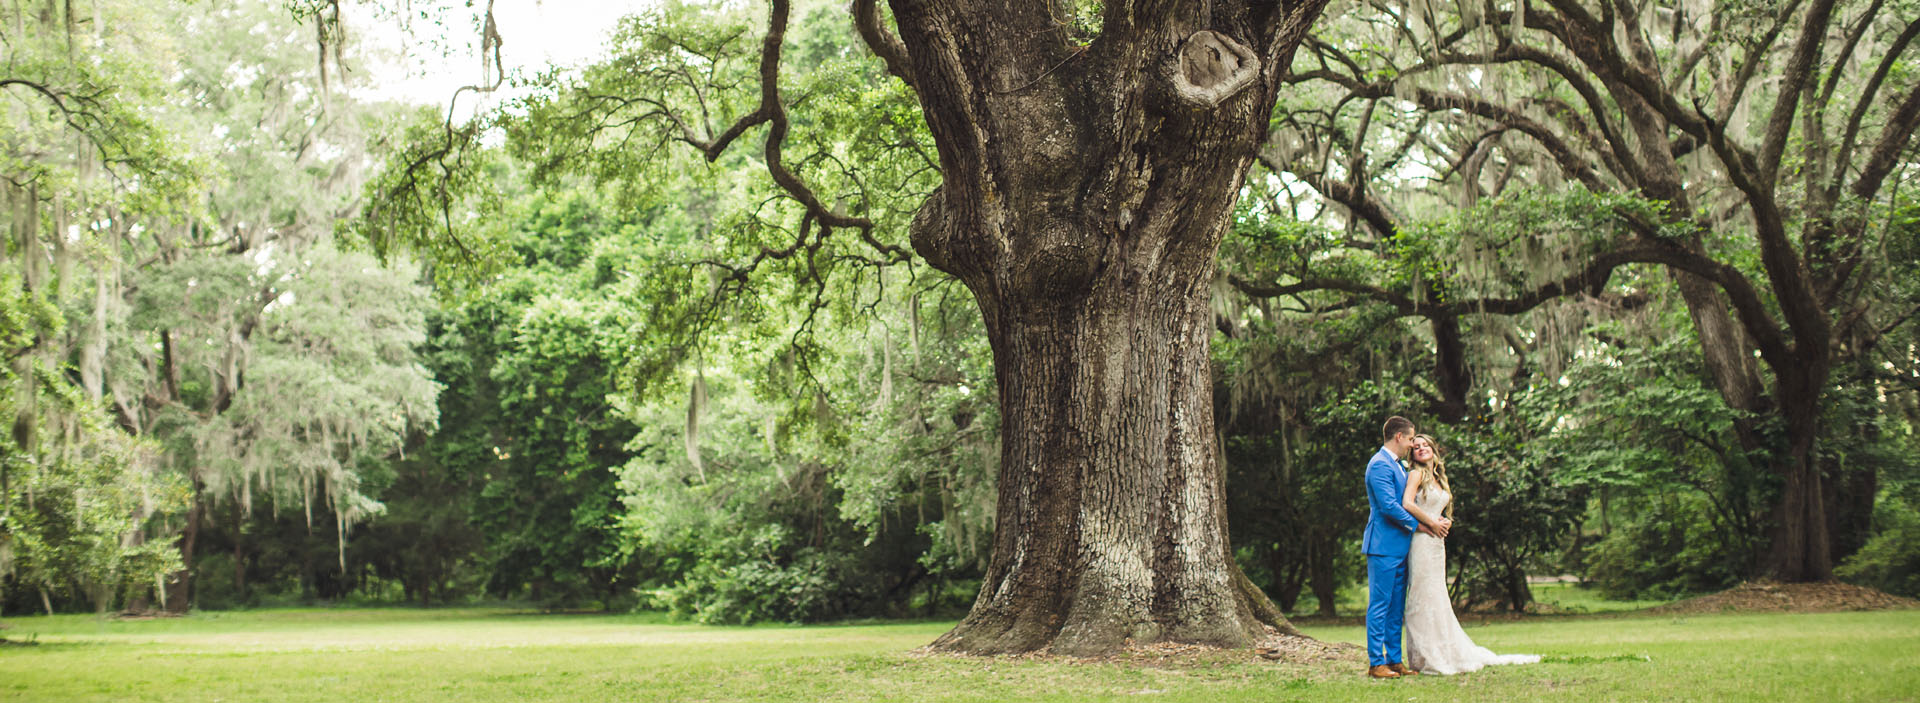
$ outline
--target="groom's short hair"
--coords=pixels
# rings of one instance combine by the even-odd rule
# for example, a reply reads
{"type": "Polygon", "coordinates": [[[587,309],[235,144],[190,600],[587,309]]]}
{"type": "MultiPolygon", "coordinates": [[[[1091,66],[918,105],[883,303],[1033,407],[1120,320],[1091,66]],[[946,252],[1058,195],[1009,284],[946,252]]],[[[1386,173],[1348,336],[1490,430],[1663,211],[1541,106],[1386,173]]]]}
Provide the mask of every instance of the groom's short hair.
{"type": "Polygon", "coordinates": [[[1414,424],[1405,418],[1397,415],[1388,418],[1384,423],[1382,441],[1387,441],[1403,432],[1412,432],[1415,428],[1414,424]]]}

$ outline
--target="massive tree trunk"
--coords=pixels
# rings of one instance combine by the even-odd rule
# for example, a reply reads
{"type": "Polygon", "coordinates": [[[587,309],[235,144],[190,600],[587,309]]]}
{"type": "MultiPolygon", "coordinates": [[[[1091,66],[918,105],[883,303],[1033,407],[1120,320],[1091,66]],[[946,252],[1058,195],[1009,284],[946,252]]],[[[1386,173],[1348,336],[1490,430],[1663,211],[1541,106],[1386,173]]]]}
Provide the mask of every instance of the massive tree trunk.
{"type": "Polygon", "coordinates": [[[941,155],[944,182],[913,224],[913,247],[933,265],[961,279],[976,296],[994,352],[1002,418],[1002,462],[994,551],[981,591],[969,616],[934,646],[976,653],[1102,653],[1135,642],[1175,641],[1244,647],[1285,620],[1239,571],[1229,552],[1222,467],[1215,451],[1209,342],[1213,327],[1208,290],[1235,198],[1266,129],[1281,71],[1320,5],[1312,1],[1287,9],[1212,6],[1212,17],[1169,8],[1109,6],[1102,34],[1088,46],[1075,45],[1041,2],[974,8],[902,1],[893,4],[916,86],[941,155]]]}
{"type": "Polygon", "coordinates": [[[1261,633],[1245,596],[1237,591],[1227,539],[1220,465],[1212,450],[1212,407],[1208,342],[1212,327],[1200,276],[1137,269],[1121,263],[1088,290],[980,298],[988,316],[1001,394],[1003,458],[995,550],[978,603],[969,618],[940,643],[968,651],[1024,651],[1052,644],[1057,652],[1080,653],[1109,650],[1128,638],[1141,641],[1180,640],[1244,646],[1261,633]]]}

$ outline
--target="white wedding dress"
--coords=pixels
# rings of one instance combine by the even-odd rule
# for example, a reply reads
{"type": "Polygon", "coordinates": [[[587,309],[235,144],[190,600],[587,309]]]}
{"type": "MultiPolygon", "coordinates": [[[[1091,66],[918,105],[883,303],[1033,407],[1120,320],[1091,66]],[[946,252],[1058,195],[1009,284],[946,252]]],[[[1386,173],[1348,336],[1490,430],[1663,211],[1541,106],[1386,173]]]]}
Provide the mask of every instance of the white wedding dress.
{"type": "MultiPolygon", "coordinates": [[[[1424,533],[1417,533],[1413,536],[1408,558],[1409,571],[1405,621],[1407,664],[1422,673],[1449,674],[1472,672],[1489,665],[1535,663],[1542,659],[1537,655],[1499,655],[1474,643],[1460,626],[1452,610],[1447,590],[1444,540],[1424,533]]],[[[1433,516],[1441,515],[1451,498],[1450,494],[1434,486],[1423,486],[1415,501],[1422,510],[1433,516]]]]}

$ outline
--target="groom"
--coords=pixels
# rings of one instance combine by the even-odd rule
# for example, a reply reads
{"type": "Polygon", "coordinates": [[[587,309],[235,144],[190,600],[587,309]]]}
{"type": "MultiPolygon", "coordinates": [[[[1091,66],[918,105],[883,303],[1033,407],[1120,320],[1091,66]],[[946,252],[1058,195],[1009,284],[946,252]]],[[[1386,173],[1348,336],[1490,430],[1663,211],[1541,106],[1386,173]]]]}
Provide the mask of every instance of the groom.
{"type": "Polygon", "coordinates": [[[1371,677],[1388,679],[1419,674],[1402,663],[1402,635],[1408,579],[1407,559],[1412,535],[1420,524],[1402,505],[1408,475],[1400,462],[1411,453],[1415,431],[1414,423],[1395,415],[1387,419],[1383,428],[1383,446],[1372,458],[1367,467],[1365,479],[1370,512],[1363,536],[1363,551],[1367,555],[1369,595],[1366,619],[1367,647],[1371,677]]]}

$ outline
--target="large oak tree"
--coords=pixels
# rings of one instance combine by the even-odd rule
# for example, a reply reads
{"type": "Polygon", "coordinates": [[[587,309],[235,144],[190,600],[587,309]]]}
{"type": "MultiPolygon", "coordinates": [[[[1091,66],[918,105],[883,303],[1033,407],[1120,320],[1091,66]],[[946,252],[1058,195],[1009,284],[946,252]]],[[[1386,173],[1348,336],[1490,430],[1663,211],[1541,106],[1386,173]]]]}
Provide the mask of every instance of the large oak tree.
{"type": "Polygon", "coordinates": [[[1015,652],[1047,647],[1066,653],[1099,652],[1132,640],[1244,645],[1283,620],[1233,564],[1228,546],[1223,484],[1216,454],[1208,346],[1214,322],[1207,295],[1235,199],[1260,144],[1291,56],[1324,3],[1307,0],[1296,3],[1115,3],[1102,8],[1098,33],[1084,44],[1057,22],[1050,3],[895,2],[898,42],[878,30],[865,3],[856,6],[868,42],[917,92],[939,150],[943,181],[913,223],[913,248],[936,267],[959,278],[976,295],[994,352],[1004,430],[996,545],[981,592],[970,615],[935,645],[965,652],[1015,652]]]}
{"type": "MultiPolygon", "coordinates": [[[[866,188],[871,164],[847,164],[822,188],[821,164],[841,162],[844,149],[819,146],[788,112],[814,92],[784,93],[783,51],[797,47],[798,62],[823,60],[817,44],[789,38],[790,1],[772,1],[750,80],[731,80],[725,70],[741,32],[732,28],[638,29],[636,54],[616,56],[528,107],[543,146],[523,150],[543,172],[562,161],[599,178],[619,159],[656,159],[645,145],[679,141],[709,160],[738,159],[743,135],[765,128],[759,161],[800,216],[788,237],[698,262],[721,292],[742,292],[754,271],[771,264],[813,276],[834,262],[885,265],[919,258],[962,282],[976,299],[994,355],[1003,435],[995,542],[981,591],[969,616],[934,645],[954,652],[1098,654],[1134,642],[1177,641],[1244,647],[1288,623],[1233,562],[1228,538],[1223,474],[1216,449],[1209,344],[1214,322],[1208,299],[1219,247],[1294,55],[1326,1],[1066,4],[1052,3],[857,0],[850,7],[852,27],[892,77],[911,90],[927,132],[878,137],[908,143],[930,132],[939,184],[924,199],[866,188]],[[638,123],[663,127],[652,139],[632,139],[638,123]],[[911,252],[892,236],[910,219],[911,252]],[[751,91],[759,99],[745,106],[728,97],[751,91]],[[803,157],[789,157],[790,141],[809,148],[803,157]]],[[[394,158],[373,191],[368,230],[372,237],[409,237],[442,254],[466,255],[455,230],[448,192],[473,191],[478,125],[444,121],[394,158]]]]}

